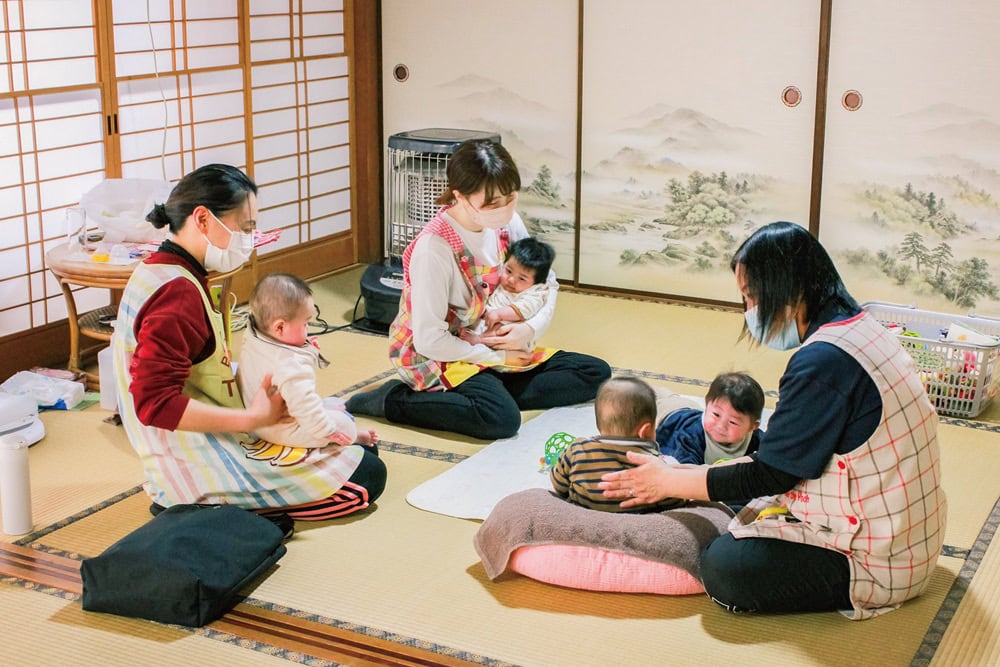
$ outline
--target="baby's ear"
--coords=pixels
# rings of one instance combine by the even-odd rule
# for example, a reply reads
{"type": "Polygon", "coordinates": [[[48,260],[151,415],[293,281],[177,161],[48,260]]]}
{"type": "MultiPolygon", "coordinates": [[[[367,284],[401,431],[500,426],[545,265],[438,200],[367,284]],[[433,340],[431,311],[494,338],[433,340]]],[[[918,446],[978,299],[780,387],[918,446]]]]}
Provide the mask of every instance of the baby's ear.
{"type": "Polygon", "coordinates": [[[284,319],[277,318],[272,321],[268,332],[271,336],[276,338],[281,336],[284,332],[287,327],[287,323],[284,319]]]}
{"type": "Polygon", "coordinates": [[[636,434],[640,439],[649,440],[655,440],[655,427],[653,422],[647,421],[642,424],[638,429],[636,434]]]}

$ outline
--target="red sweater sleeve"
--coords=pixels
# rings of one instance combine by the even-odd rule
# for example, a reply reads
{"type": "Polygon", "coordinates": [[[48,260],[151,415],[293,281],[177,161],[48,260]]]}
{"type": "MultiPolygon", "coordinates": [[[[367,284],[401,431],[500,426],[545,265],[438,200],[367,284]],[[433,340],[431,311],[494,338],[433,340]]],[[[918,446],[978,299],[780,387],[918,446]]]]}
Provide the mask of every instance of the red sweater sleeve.
{"type": "Polygon", "coordinates": [[[170,430],[175,430],[190,399],[183,393],[192,365],[204,360],[214,351],[215,342],[198,287],[186,279],[175,279],[163,285],[144,304],[137,315],[135,322],[136,349],[130,365],[131,382],[130,389],[138,418],[142,424],[170,430]]]}

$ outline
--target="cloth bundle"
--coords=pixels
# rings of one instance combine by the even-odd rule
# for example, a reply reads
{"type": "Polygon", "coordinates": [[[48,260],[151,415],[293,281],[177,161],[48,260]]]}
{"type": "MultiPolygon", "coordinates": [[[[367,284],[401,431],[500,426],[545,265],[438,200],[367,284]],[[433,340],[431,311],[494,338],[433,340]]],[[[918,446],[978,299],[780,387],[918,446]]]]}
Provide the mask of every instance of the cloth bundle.
{"type": "Polygon", "coordinates": [[[82,560],[83,609],[182,625],[200,627],[216,619],[236,604],[240,590],[265,572],[286,553],[282,531],[271,521],[247,510],[227,505],[176,505],[168,508],[147,523],[109,547],[100,556],[82,560]]]}

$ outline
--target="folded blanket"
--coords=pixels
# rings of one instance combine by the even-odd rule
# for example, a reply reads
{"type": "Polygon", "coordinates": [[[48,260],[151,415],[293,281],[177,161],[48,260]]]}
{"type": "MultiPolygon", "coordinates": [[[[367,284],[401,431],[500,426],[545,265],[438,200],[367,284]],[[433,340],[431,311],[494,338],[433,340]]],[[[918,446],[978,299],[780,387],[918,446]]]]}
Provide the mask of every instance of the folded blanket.
{"type": "Polygon", "coordinates": [[[725,532],[733,513],[723,504],[691,501],[687,506],[657,513],[633,514],[609,513],[584,508],[559,498],[553,492],[541,489],[529,489],[508,496],[497,503],[474,537],[474,545],[489,578],[494,579],[504,572],[513,552],[521,546],[544,544],[564,544],[590,546],[624,553],[648,560],[678,567],[700,579],[699,559],[701,551],[714,539],[725,532]]]}

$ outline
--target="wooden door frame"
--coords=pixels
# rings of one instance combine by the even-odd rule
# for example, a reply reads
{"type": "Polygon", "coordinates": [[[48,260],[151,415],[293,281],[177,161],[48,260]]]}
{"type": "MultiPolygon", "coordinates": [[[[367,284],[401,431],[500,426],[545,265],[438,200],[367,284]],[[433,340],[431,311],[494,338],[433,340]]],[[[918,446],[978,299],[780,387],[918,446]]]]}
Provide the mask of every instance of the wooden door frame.
{"type": "Polygon", "coordinates": [[[353,228],[356,236],[356,259],[362,263],[373,263],[382,260],[383,246],[382,234],[383,164],[381,70],[381,0],[347,0],[345,15],[349,23],[346,30],[350,40],[352,91],[351,125],[352,139],[351,165],[352,169],[353,228]]]}

